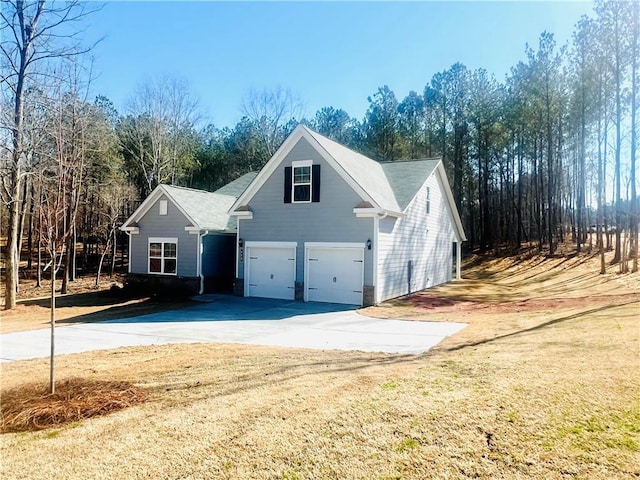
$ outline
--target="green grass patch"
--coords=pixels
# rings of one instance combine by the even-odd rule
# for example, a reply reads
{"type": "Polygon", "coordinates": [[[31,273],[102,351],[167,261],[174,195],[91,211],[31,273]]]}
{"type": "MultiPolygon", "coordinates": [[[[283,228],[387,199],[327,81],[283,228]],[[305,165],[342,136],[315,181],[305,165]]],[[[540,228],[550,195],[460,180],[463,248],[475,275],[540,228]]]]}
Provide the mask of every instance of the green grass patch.
{"type": "Polygon", "coordinates": [[[397,446],[396,450],[401,453],[411,451],[419,447],[419,444],[417,440],[413,439],[405,439],[397,446]]]}
{"type": "Polygon", "coordinates": [[[568,426],[560,427],[559,437],[569,439],[572,447],[588,452],[596,452],[604,446],[609,448],[626,450],[632,452],[640,452],[640,405],[627,411],[598,415],[594,415],[568,426]]]}
{"type": "Polygon", "coordinates": [[[389,381],[382,384],[381,387],[384,390],[396,390],[398,386],[396,382],[392,381],[389,381]]]}

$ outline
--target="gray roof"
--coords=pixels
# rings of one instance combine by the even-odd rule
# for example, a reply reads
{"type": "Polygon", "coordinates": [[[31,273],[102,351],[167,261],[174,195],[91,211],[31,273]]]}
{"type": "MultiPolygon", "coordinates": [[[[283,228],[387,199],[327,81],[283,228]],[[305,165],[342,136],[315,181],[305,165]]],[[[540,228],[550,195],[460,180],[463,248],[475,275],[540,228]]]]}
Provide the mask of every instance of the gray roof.
{"type": "Polygon", "coordinates": [[[401,210],[406,208],[430,175],[433,173],[440,161],[439,159],[423,159],[419,160],[389,162],[385,162],[380,164],[393,192],[401,210]]]}
{"type": "Polygon", "coordinates": [[[235,196],[221,194],[175,186],[167,185],[160,186],[165,193],[196,225],[192,225],[201,229],[222,230],[228,229],[229,219],[227,212],[236,200],[235,196]]]}
{"type": "Polygon", "coordinates": [[[235,180],[225,185],[214,192],[214,193],[233,196],[237,198],[241,195],[249,184],[258,174],[258,172],[248,172],[235,180]]]}
{"type": "Polygon", "coordinates": [[[380,163],[354,151],[307,128],[308,133],[319,143],[322,148],[341,165],[349,176],[383,209],[396,212],[402,211],[391,186],[380,163]]]}
{"type": "Polygon", "coordinates": [[[228,215],[228,211],[238,197],[255,177],[258,172],[249,172],[224,186],[214,192],[210,192],[171,185],[161,185],[163,192],[196,224],[192,226],[205,230],[236,231],[236,219],[228,215]]]}
{"type": "Polygon", "coordinates": [[[312,136],[345,170],[371,197],[382,208],[390,211],[401,212],[405,209],[428,178],[435,170],[440,160],[433,159],[410,160],[391,162],[378,162],[354,151],[309,129],[307,129],[312,136]]]}

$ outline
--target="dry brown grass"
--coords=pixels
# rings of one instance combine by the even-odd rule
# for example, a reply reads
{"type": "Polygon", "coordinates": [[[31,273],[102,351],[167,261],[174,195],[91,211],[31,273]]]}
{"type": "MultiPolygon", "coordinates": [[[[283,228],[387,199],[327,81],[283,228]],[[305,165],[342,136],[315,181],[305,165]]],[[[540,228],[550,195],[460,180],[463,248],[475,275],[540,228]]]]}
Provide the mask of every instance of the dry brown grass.
{"type": "MultiPolygon", "coordinates": [[[[405,299],[385,308],[409,313],[414,321],[441,319],[469,321],[470,326],[425,355],[408,356],[215,344],[139,347],[64,356],[57,359],[60,376],[130,382],[151,392],[149,401],[112,414],[45,431],[1,435],[2,479],[100,478],[345,479],[567,479],[632,479],[640,477],[640,307],[637,286],[639,276],[590,275],[588,258],[555,263],[559,259],[525,260],[521,268],[509,260],[485,262],[469,268],[470,279],[440,288],[436,295],[455,304],[487,305],[486,309],[417,312],[422,307],[405,299]],[[604,300],[542,305],[542,301],[613,296],[621,297],[610,305],[604,300]],[[505,305],[520,301],[519,312],[505,305]]],[[[30,379],[47,377],[47,361],[35,360],[2,365],[2,391],[22,385],[30,379]]]]}
{"type": "Polygon", "coordinates": [[[80,378],[71,378],[56,383],[55,394],[49,394],[49,385],[45,383],[33,383],[22,385],[2,392],[2,401],[0,407],[0,433],[34,431],[75,422],[110,413],[132,406],[147,400],[148,396],[146,391],[127,382],[113,381],[88,380],[80,378]]]}

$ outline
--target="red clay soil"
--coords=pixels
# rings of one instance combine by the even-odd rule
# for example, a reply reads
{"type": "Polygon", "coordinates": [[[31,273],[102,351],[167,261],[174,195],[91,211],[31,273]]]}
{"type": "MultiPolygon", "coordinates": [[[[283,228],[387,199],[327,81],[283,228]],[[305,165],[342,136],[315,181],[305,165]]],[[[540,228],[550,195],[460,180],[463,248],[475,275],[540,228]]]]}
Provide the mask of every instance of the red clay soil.
{"type": "Polygon", "coordinates": [[[640,294],[615,295],[587,297],[583,298],[529,299],[519,301],[497,302],[493,303],[466,301],[461,301],[450,298],[430,295],[423,293],[404,298],[417,310],[420,309],[432,314],[443,313],[480,313],[493,314],[568,309],[580,307],[594,307],[621,305],[640,301],[640,294]]]}

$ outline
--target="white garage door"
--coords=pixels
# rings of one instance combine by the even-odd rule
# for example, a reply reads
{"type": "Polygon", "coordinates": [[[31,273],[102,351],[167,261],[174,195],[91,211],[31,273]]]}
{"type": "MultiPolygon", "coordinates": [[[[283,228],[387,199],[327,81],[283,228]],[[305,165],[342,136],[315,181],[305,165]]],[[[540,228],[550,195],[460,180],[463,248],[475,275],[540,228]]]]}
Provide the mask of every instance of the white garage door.
{"type": "Polygon", "coordinates": [[[293,300],[295,296],[295,247],[275,247],[253,246],[247,245],[246,250],[247,263],[245,279],[247,296],[268,298],[289,299],[293,300]]]}
{"type": "Polygon", "coordinates": [[[364,248],[360,247],[341,248],[337,247],[307,247],[306,252],[306,277],[305,288],[307,301],[325,302],[358,305],[362,305],[363,285],[363,270],[364,248]]]}

